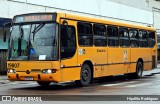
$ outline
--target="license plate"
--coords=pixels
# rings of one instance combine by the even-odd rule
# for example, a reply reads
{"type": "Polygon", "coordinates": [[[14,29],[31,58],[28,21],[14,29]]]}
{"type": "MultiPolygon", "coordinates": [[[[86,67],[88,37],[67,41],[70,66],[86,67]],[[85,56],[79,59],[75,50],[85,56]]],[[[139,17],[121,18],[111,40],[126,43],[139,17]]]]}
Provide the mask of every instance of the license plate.
{"type": "Polygon", "coordinates": [[[33,77],[25,77],[25,80],[33,80],[33,77]]]}

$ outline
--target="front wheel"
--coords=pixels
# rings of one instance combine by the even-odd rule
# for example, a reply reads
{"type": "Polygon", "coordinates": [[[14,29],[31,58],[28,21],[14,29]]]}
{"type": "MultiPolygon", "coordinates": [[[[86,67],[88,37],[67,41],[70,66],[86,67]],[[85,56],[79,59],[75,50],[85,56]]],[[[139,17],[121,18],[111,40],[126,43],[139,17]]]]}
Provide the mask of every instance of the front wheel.
{"type": "Polygon", "coordinates": [[[75,82],[77,83],[76,84],[79,86],[86,86],[90,84],[91,80],[91,70],[88,64],[84,64],[81,69],[80,78],[80,80],[75,82]]]}
{"type": "Polygon", "coordinates": [[[50,86],[48,85],[52,82],[49,82],[37,81],[38,84],[42,86],[50,86]]]}

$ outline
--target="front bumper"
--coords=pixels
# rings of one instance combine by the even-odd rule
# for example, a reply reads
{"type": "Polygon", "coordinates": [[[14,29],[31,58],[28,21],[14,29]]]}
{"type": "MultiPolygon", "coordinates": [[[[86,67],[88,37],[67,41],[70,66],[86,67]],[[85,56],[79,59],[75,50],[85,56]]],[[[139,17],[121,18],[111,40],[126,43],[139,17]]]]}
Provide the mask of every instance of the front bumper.
{"type": "Polygon", "coordinates": [[[8,78],[8,80],[13,81],[41,81],[56,82],[60,82],[61,80],[60,81],[60,76],[58,72],[58,71],[55,73],[49,74],[35,73],[26,74],[25,72],[10,73],[7,74],[8,78]]]}

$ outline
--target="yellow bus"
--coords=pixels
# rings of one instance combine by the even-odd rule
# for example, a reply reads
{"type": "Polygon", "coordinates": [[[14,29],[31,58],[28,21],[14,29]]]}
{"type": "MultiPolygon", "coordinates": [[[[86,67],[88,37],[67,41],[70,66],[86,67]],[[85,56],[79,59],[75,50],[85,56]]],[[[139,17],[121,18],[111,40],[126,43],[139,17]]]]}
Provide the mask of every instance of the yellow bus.
{"type": "MultiPolygon", "coordinates": [[[[9,80],[16,81],[37,81],[40,85],[44,86],[49,85],[52,81],[57,83],[61,82],[74,81],[81,86],[85,86],[89,85],[92,79],[107,76],[112,76],[122,74],[138,78],[142,77],[142,72],[146,70],[151,70],[157,67],[157,41],[156,32],[155,28],[135,25],[102,19],[99,19],[63,13],[31,13],[27,14],[18,15],[14,16],[13,20],[11,24],[11,33],[9,38],[7,67],[8,71],[7,75],[9,80]]],[[[6,36],[4,33],[4,40],[6,40],[6,36]]]]}

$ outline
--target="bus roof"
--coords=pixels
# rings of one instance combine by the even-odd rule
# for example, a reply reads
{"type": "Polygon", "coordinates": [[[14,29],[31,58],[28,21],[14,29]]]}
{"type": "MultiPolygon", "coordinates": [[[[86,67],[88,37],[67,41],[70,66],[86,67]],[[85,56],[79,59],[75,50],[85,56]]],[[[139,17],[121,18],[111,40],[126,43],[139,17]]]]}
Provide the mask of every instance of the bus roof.
{"type": "Polygon", "coordinates": [[[57,13],[57,15],[58,15],[62,18],[63,18],[79,21],[90,22],[95,23],[106,24],[107,25],[120,26],[124,27],[133,28],[141,29],[144,30],[142,29],[146,30],[155,31],[157,30],[153,27],[150,27],[138,25],[129,23],[122,22],[111,20],[106,19],[102,19],[91,17],[82,16],[73,14],[61,13],[57,13]]]}
{"type": "Polygon", "coordinates": [[[146,30],[155,31],[157,30],[153,27],[150,27],[138,25],[129,23],[121,22],[115,20],[103,19],[86,16],[82,16],[74,14],[65,13],[57,12],[40,12],[36,13],[30,13],[13,16],[15,17],[25,15],[40,14],[55,14],[61,18],[73,20],[86,22],[97,23],[109,25],[118,26],[126,27],[131,28],[140,29],[144,30],[142,29],[146,30]]]}

